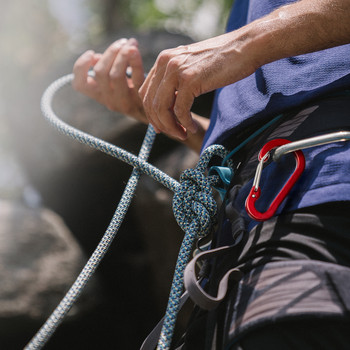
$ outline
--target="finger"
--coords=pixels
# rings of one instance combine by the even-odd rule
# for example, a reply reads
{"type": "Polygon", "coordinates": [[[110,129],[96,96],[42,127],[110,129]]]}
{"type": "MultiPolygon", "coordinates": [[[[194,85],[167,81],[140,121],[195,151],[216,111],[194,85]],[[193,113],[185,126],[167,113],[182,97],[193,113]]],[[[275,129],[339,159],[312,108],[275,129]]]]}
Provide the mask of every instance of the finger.
{"type": "Polygon", "coordinates": [[[172,129],[176,129],[174,121],[177,120],[173,112],[172,107],[175,102],[175,90],[170,90],[168,94],[166,94],[160,85],[155,96],[153,100],[153,112],[152,116],[154,121],[158,126],[161,131],[170,135],[172,135],[172,129]],[[169,106],[168,108],[164,106],[169,106]]]}
{"type": "Polygon", "coordinates": [[[73,71],[74,77],[72,83],[73,88],[81,92],[89,95],[96,90],[96,85],[94,81],[88,77],[88,72],[91,67],[95,65],[98,60],[98,54],[95,54],[93,50],[89,50],[84,53],[78,58],[73,67],[73,71]]]}
{"type": "Polygon", "coordinates": [[[136,90],[131,79],[127,77],[126,73],[128,66],[129,68],[130,57],[137,48],[126,43],[120,50],[112,65],[110,73],[110,83],[113,90],[110,96],[110,104],[119,106],[119,108],[122,112],[127,113],[135,108],[137,103],[142,104],[136,90]]]}
{"type": "MultiPolygon", "coordinates": [[[[148,88],[144,96],[143,101],[143,106],[149,123],[153,126],[157,133],[164,132],[166,133],[166,128],[162,123],[159,117],[158,116],[162,113],[156,110],[160,109],[159,108],[159,103],[156,102],[158,101],[154,96],[154,89],[156,88],[155,84],[153,84],[151,79],[150,84],[150,88],[148,88]]],[[[166,111],[165,113],[170,114],[170,111],[166,111]]],[[[167,116],[170,120],[171,116],[171,115],[167,116]]]]}
{"type": "Polygon", "coordinates": [[[147,89],[145,93],[144,91],[145,89],[143,88],[143,84],[141,87],[142,91],[139,90],[139,95],[141,98],[143,102],[143,106],[148,123],[152,125],[157,133],[159,133],[161,132],[159,123],[158,119],[154,120],[154,117],[149,112],[152,108],[153,107],[148,107],[148,101],[152,99],[148,97],[147,89]]]}
{"type": "Polygon", "coordinates": [[[156,73],[156,67],[153,67],[150,72],[147,76],[145,81],[139,90],[139,94],[142,100],[145,113],[150,124],[152,124],[154,128],[158,133],[162,131],[165,132],[165,128],[162,124],[158,117],[160,113],[155,112],[159,105],[156,96],[158,91],[159,83],[163,74],[159,69],[156,73]]]}
{"type": "Polygon", "coordinates": [[[191,110],[193,104],[194,98],[193,94],[189,91],[183,88],[178,91],[174,106],[174,113],[178,121],[184,128],[192,133],[196,133],[198,126],[194,121],[192,117],[191,110]]]}
{"type": "Polygon", "coordinates": [[[141,98],[143,100],[145,99],[147,94],[148,88],[150,84],[150,82],[154,74],[154,67],[152,67],[150,71],[148,73],[143,83],[140,87],[138,91],[141,98]]]}
{"type": "Polygon", "coordinates": [[[149,118],[156,121],[158,119],[154,111],[154,100],[158,90],[158,88],[162,81],[164,77],[168,63],[171,57],[169,49],[165,51],[161,52],[151,70],[147,76],[146,79],[139,90],[139,93],[143,101],[144,108],[149,118]]]}
{"type": "Polygon", "coordinates": [[[137,47],[137,42],[130,39],[120,50],[118,55],[115,59],[113,63],[110,71],[110,75],[111,81],[113,86],[119,86],[119,84],[127,84],[128,87],[137,89],[137,91],[144,81],[144,73],[142,59],[141,55],[137,47]],[[128,80],[126,73],[129,67],[131,68],[132,74],[131,80],[128,80]],[[127,83],[130,82],[130,84],[127,83]]]}
{"type": "Polygon", "coordinates": [[[178,121],[173,108],[176,102],[177,96],[176,98],[177,93],[174,82],[169,83],[169,81],[165,78],[159,86],[158,90],[153,102],[153,113],[151,117],[153,121],[157,126],[160,131],[168,135],[182,140],[186,139],[187,135],[186,131],[182,125],[178,121]]]}
{"type": "Polygon", "coordinates": [[[162,127],[161,132],[162,132],[173,138],[175,138],[183,141],[187,139],[187,132],[185,128],[179,123],[175,115],[172,111],[166,111],[159,120],[162,125],[162,127]]]}
{"type": "Polygon", "coordinates": [[[95,74],[95,78],[99,85],[102,93],[107,96],[110,94],[111,87],[110,85],[109,76],[110,70],[116,57],[118,54],[122,46],[127,43],[127,39],[120,39],[109,46],[102,55],[100,59],[94,67],[95,74]]]}
{"type": "Polygon", "coordinates": [[[131,48],[129,59],[129,64],[131,68],[132,72],[132,80],[134,87],[138,90],[141,86],[143,83],[145,79],[145,74],[141,54],[138,48],[138,43],[136,39],[132,38],[129,41],[131,48]]]}

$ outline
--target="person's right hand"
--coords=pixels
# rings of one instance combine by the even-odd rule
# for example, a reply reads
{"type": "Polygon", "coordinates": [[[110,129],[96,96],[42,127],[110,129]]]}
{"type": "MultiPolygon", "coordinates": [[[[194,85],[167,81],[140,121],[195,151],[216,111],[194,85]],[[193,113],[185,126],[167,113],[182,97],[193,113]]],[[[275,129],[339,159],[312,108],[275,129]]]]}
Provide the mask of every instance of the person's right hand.
{"type": "Polygon", "coordinates": [[[132,117],[144,123],[149,123],[145,115],[141,98],[139,96],[138,91],[144,80],[144,72],[142,60],[136,39],[119,39],[109,46],[103,54],[97,53],[91,50],[87,51],[79,57],[75,63],[73,68],[74,78],[72,84],[74,89],[94,99],[104,105],[109,109],[132,117]],[[91,77],[88,73],[91,68],[93,69],[95,76],[91,77]],[[131,71],[131,78],[127,77],[126,73],[129,68],[131,71]]]}

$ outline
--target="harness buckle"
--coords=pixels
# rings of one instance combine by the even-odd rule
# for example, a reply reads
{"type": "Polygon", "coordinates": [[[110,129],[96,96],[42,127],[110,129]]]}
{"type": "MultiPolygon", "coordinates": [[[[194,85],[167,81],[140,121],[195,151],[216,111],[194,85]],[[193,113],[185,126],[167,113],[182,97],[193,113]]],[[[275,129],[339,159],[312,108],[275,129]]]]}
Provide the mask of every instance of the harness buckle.
{"type": "Polygon", "coordinates": [[[261,212],[256,209],[255,206],[256,201],[260,198],[261,190],[259,186],[263,165],[270,157],[270,151],[275,148],[291,142],[289,140],[283,139],[274,139],[265,144],[260,151],[258,157],[259,161],[252,187],[245,203],[245,207],[248,214],[252,219],[259,221],[263,221],[271,218],[275,213],[279,206],[286,197],[294,185],[301,175],[305,167],[305,158],[303,152],[300,150],[293,151],[296,163],[295,170],[280,191],[271,203],[265,212],[261,212]]]}

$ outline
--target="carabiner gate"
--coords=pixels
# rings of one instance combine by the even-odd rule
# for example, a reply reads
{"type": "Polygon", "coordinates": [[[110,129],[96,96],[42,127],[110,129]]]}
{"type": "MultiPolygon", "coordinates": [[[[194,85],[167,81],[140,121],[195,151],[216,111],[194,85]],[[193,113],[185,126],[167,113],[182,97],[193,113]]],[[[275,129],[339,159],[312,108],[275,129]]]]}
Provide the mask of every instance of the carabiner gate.
{"type": "Polygon", "coordinates": [[[259,198],[261,194],[261,190],[259,186],[263,165],[269,158],[271,150],[285,144],[290,143],[290,141],[285,139],[274,139],[264,145],[259,153],[258,157],[259,161],[252,187],[245,203],[245,207],[247,212],[252,219],[259,221],[263,221],[272,217],[275,213],[279,206],[286,197],[294,185],[301,175],[305,167],[305,158],[303,152],[300,150],[293,151],[296,163],[296,166],[294,171],[268,208],[265,212],[259,212],[255,207],[255,203],[259,198]]]}

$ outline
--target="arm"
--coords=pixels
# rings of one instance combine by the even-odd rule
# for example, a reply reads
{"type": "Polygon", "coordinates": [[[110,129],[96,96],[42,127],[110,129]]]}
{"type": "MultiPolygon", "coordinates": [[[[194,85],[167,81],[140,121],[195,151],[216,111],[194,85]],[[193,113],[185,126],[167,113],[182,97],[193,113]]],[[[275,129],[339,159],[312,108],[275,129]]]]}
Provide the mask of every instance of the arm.
{"type": "Polygon", "coordinates": [[[301,0],[280,8],[263,18],[257,20],[235,31],[207,40],[193,44],[163,51],[159,56],[153,68],[139,91],[148,120],[158,132],[162,132],[185,141],[188,136],[188,132],[195,133],[198,128],[198,123],[192,117],[190,111],[194,98],[202,94],[235,82],[248,76],[261,66],[270,62],[287,57],[320,50],[350,42],[350,0],[301,0]]]}

